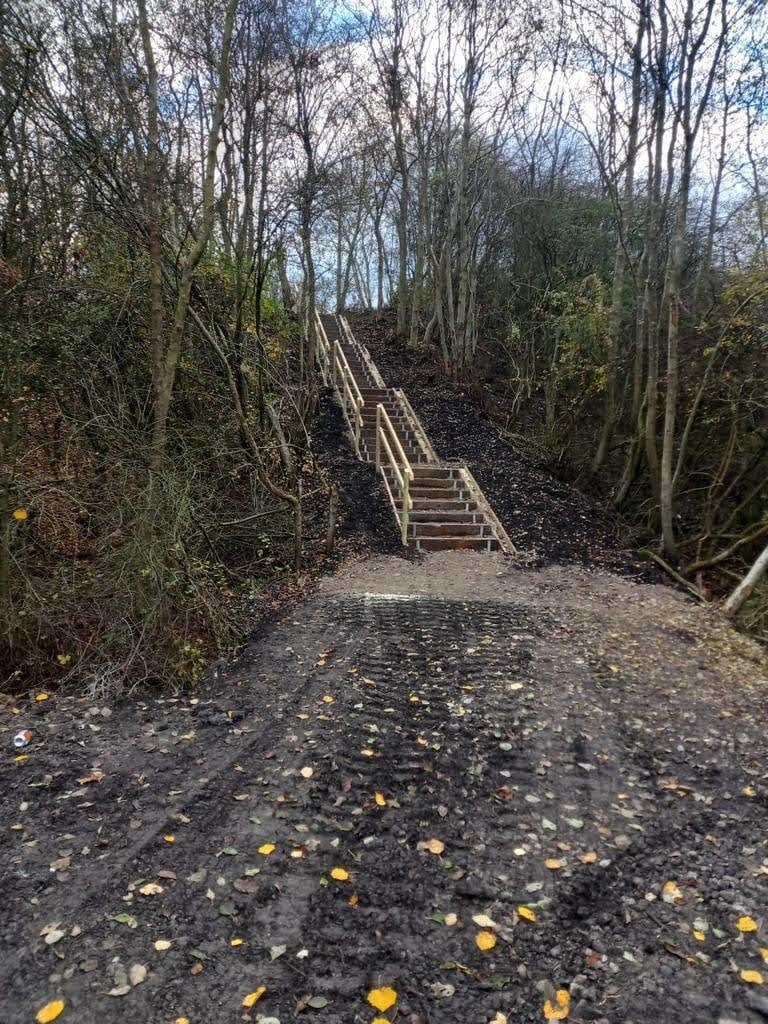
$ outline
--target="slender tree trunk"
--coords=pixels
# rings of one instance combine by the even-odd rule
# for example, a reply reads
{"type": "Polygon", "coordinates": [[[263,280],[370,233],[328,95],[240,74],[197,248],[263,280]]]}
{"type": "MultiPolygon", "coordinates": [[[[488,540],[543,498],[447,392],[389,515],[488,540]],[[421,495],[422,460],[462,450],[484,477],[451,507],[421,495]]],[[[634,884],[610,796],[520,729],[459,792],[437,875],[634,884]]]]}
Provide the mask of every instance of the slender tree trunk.
{"type": "Polygon", "coordinates": [[[202,218],[195,238],[186,257],[182,261],[179,276],[176,306],[171,329],[155,379],[155,402],[152,435],[151,469],[156,470],[162,466],[165,457],[168,417],[189,306],[189,300],[194,274],[205,253],[212,231],[215,213],[215,179],[217,156],[229,79],[230,54],[236,9],[238,0],[229,0],[224,21],[216,93],[207,140],[202,202],[202,218]]]}

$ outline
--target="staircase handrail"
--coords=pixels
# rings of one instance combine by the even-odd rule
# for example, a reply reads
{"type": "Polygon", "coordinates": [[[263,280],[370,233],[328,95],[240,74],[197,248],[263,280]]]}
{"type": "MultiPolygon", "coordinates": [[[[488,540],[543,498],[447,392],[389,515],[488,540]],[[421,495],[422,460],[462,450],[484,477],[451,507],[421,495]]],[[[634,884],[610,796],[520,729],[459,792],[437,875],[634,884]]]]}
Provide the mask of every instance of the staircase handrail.
{"type": "Polygon", "coordinates": [[[326,386],[330,386],[331,378],[331,346],[319,313],[316,309],[316,329],[319,342],[318,353],[323,380],[326,386]]]}
{"type": "Polygon", "coordinates": [[[359,458],[361,457],[360,442],[363,423],[362,413],[365,403],[345,355],[338,340],[334,340],[331,378],[332,383],[338,387],[342,401],[342,408],[349,427],[354,439],[355,448],[359,458]],[[338,381],[339,376],[341,380],[340,387],[338,381]]]}
{"type": "Polygon", "coordinates": [[[400,512],[401,539],[403,544],[407,546],[408,534],[409,514],[413,507],[413,503],[410,493],[410,485],[414,477],[414,473],[391,421],[382,403],[378,403],[376,411],[376,433],[375,462],[376,470],[381,472],[395,511],[397,512],[397,503],[382,463],[382,448],[383,448],[395,479],[399,485],[402,498],[400,512]],[[400,460],[400,466],[395,455],[395,451],[400,460]]]}

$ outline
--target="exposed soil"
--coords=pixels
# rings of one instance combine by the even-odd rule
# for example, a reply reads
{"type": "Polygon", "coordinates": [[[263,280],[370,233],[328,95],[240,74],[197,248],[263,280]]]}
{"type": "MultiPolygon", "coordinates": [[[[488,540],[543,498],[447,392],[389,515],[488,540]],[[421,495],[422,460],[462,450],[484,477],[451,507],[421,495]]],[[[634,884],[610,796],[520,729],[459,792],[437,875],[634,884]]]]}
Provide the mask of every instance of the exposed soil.
{"type": "Polygon", "coordinates": [[[357,338],[366,345],[388,386],[404,389],[440,458],[466,461],[510,537],[531,564],[544,565],[554,563],[607,568],[631,578],[658,581],[662,578],[656,566],[632,551],[611,508],[556,477],[546,467],[530,460],[506,444],[497,425],[480,412],[476,398],[468,385],[449,381],[440,371],[430,354],[413,352],[396,340],[391,315],[378,319],[373,312],[349,315],[350,324],[357,338]]]}
{"type": "Polygon", "coordinates": [[[26,1022],[50,999],[66,1000],[62,1021],[200,1022],[316,1020],[325,1024],[368,1024],[376,1015],[365,996],[373,987],[392,986],[398,1007],[382,1017],[417,1024],[541,1022],[551,989],[569,989],[571,1022],[735,1021],[753,1024],[768,1018],[768,1001],[738,973],[762,968],[768,918],[766,679],[762,649],[671,590],[570,567],[530,570],[492,555],[449,552],[415,562],[375,556],[349,566],[263,631],[235,665],[190,695],[128,700],[106,709],[63,695],[2,712],[3,785],[0,800],[3,917],[1,982],[3,1024],[26,1022]],[[10,736],[23,725],[35,732],[26,760],[15,761],[10,736]],[[241,1001],[263,984],[268,990],[251,1011],[241,1001]],[[492,931],[495,948],[481,953],[475,935],[492,931]],[[753,918],[758,931],[738,931],[741,917],[753,918]],[[441,854],[423,848],[433,838],[445,844],[441,854]],[[348,881],[330,877],[335,866],[349,873],[348,881]]]}
{"type": "Polygon", "coordinates": [[[312,426],[312,448],[318,463],[339,487],[339,513],[337,519],[338,556],[346,557],[355,552],[359,554],[391,554],[406,558],[415,557],[410,549],[403,547],[395,519],[383,484],[373,465],[357,459],[351,445],[340,404],[334,397],[333,389],[322,388],[318,411],[312,426]]]}

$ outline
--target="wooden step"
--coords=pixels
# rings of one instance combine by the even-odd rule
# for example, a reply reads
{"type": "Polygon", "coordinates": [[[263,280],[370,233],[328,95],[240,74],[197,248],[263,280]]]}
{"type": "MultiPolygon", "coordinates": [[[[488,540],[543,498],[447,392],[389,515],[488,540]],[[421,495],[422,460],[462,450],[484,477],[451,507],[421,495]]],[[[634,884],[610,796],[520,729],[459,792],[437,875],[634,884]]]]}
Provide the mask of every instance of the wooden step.
{"type": "Polygon", "coordinates": [[[415,538],[410,540],[409,544],[418,550],[427,551],[449,550],[458,549],[486,551],[494,551],[499,549],[499,541],[493,537],[481,538],[473,537],[445,536],[441,537],[415,538]]]}
{"type": "Polygon", "coordinates": [[[420,511],[434,513],[436,520],[439,519],[441,514],[445,512],[472,512],[478,510],[478,505],[476,501],[469,500],[427,499],[419,497],[413,497],[413,512],[419,512],[420,511]]]}
{"type": "Polygon", "coordinates": [[[465,523],[447,522],[417,522],[409,522],[408,530],[409,536],[417,538],[438,537],[492,537],[492,531],[489,525],[484,522],[465,523]]]}

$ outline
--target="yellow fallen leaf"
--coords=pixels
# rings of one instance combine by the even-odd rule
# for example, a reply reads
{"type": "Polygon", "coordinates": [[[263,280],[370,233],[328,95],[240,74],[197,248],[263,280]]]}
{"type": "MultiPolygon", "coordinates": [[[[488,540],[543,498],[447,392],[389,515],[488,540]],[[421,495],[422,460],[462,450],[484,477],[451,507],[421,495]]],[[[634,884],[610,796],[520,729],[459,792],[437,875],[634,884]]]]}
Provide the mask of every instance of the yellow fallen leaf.
{"type": "Polygon", "coordinates": [[[244,940],[239,937],[235,937],[230,940],[230,946],[234,948],[238,947],[243,945],[244,940]]]}
{"type": "Polygon", "coordinates": [[[387,800],[383,794],[383,793],[377,791],[374,796],[375,803],[380,807],[384,807],[387,806],[387,800]]]}
{"type": "MultiPolygon", "coordinates": [[[[20,521],[24,521],[28,519],[28,511],[22,508],[18,508],[13,511],[12,516],[15,520],[20,521]]],[[[48,1019],[54,1019],[53,1017],[48,1019]]]]}
{"type": "Polygon", "coordinates": [[[171,834],[166,834],[163,838],[167,843],[171,843],[171,844],[175,842],[175,836],[171,834]]]}
{"type": "Polygon", "coordinates": [[[275,844],[271,843],[266,843],[261,845],[258,849],[258,853],[264,856],[269,856],[274,852],[276,848],[275,844]]]}
{"type": "Polygon", "coordinates": [[[322,701],[327,704],[331,704],[335,701],[334,697],[330,695],[327,695],[323,696],[322,701]]]}
{"type": "Polygon", "coordinates": [[[662,899],[668,903],[678,903],[683,902],[684,896],[675,881],[669,881],[664,884],[662,891],[662,899]]]}
{"type": "Polygon", "coordinates": [[[377,1017],[370,1023],[373,1024],[390,1024],[390,1022],[387,1018],[377,1017]]]}
{"type": "Polygon", "coordinates": [[[331,870],[330,875],[334,880],[341,881],[349,881],[349,874],[347,870],[339,867],[336,867],[331,870]]]}
{"type": "Polygon", "coordinates": [[[546,1020],[563,1020],[567,1018],[570,1010],[570,996],[568,991],[564,989],[559,989],[556,993],[554,1003],[547,999],[544,1005],[544,1015],[546,1020]]]}
{"type": "Polygon", "coordinates": [[[370,748],[363,748],[360,752],[362,756],[369,757],[375,757],[375,751],[370,748]]]}
{"type": "Polygon", "coordinates": [[[390,987],[379,987],[368,992],[367,1001],[377,1010],[384,1012],[392,1007],[397,1002],[397,994],[395,990],[390,987]]]}
{"type": "Polygon", "coordinates": [[[180,1017],[180,1018],[175,1019],[174,1024],[190,1024],[190,1022],[188,1018],[184,1017],[180,1017]]]}
{"type": "Polygon", "coordinates": [[[36,1021],[40,1024],[48,1024],[58,1018],[63,1011],[66,1005],[64,1000],[55,1000],[48,1003],[39,1010],[36,1016],[36,1021]]]}
{"type": "Polygon", "coordinates": [[[57,661],[60,666],[65,667],[71,662],[72,658],[71,654],[63,654],[59,653],[61,654],[57,654],[57,661]]]}
{"type": "Polygon", "coordinates": [[[449,928],[453,928],[453,927],[459,919],[456,914],[446,914],[443,920],[443,924],[447,925],[449,928]]]}
{"type": "Polygon", "coordinates": [[[476,934],[475,941],[478,949],[484,952],[489,951],[495,947],[497,943],[496,937],[492,932],[486,931],[481,931],[476,934]]]}
{"type": "Polygon", "coordinates": [[[302,859],[304,856],[304,851],[302,847],[297,847],[292,849],[290,853],[290,857],[294,859],[302,859]]]}
{"type": "Polygon", "coordinates": [[[697,941],[704,942],[706,939],[706,934],[702,931],[698,930],[694,930],[692,934],[697,941]]]}
{"type": "Polygon", "coordinates": [[[50,698],[50,694],[44,692],[40,692],[35,697],[35,701],[40,702],[46,701],[50,698]]]}
{"type": "Polygon", "coordinates": [[[303,767],[300,771],[301,776],[306,779],[311,778],[314,772],[312,767],[306,766],[308,767],[303,767]]]}
{"type": "Polygon", "coordinates": [[[591,864],[597,862],[597,853],[594,851],[589,851],[579,856],[579,860],[584,864],[591,864]]]}
{"type": "Polygon", "coordinates": [[[265,986],[261,986],[254,991],[250,993],[243,998],[242,1006],[248,1008],[252,1007],[260,1000],[267,990],[265,986]]]}
{"type": "Polygon", "coordinates": [[[434,838],[424,843],[424,848],[429,852],[435,855],[443,854],[445,847],[444,841],[434,838]]]}
{"type": "Polygon", "coordinates": [[[746,983],[751,984],[762,985],[764,981],[762,974],[756,970],[752,970],[742,969],[740,973],[740,978],[746,983]]]}
{"type": "Polygon", "coordinates": [[[421,737],[417,737],[416,741],[418,745],[424,746],[428,746],[428,742],[425,738],[421,737]]]}
{"type": "Polygon", "coordinates": [[[762,947],[759,948],[759,952],[764,961],[768,964],[768,948],[762,947]]]}
{"type": "Polygon", "coordinates": [[[348,900],[348,904],[353,907],[357,906],[359,902],[359,896],[356,894],[352,894],[348,900]]]}
{"type": "Polygon", "coordinates": [[[758,925],[752,917],[748,916],[743,916],[738,919],[736,926],[739,931],[743,933],[750,933],[758,930],[758,925]]]}
{"type": "Polygon", "coordinates": [[[564,861],[554,858],[549,858],[545,860],[545,865],[548,869],[553,870],[557,870],[561,869],[564,865],[564,861]]]}
{"type": "Polygon", "coordinates": [[[743,795],[750,797],[756,797],[756,792],[753,786],[747,785],[742,790],[743,795]]]}
{"type": "Polygon", "coordinates": [[[196,962],[191,968],[190,973],[195,976],[203,972],[205,966],[200,962],[196,962]]]}
{"type": "Polygon", "coordinates": [[[169,940],[159,939],[154,942],[154,948],[159,951],[164,951],[169,949],[172,944],[169,940]]]}
{"type": "Polygon", "coordinates": [[[517,912],[518,916],[531,922],[536,922],[536,914],[531,908],[522,905],[517,907],[517,912]]]}
{"type": "Polygon", "coordinates": [[[298,714],[296,717],[300,720],[307,720],[310,716],[306,714],[298,714]]]}

